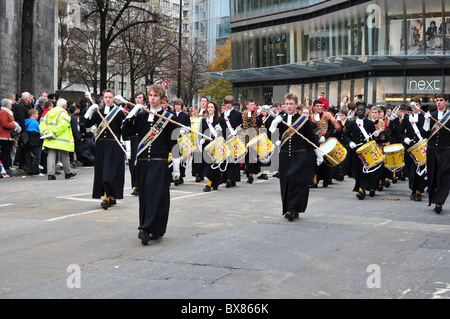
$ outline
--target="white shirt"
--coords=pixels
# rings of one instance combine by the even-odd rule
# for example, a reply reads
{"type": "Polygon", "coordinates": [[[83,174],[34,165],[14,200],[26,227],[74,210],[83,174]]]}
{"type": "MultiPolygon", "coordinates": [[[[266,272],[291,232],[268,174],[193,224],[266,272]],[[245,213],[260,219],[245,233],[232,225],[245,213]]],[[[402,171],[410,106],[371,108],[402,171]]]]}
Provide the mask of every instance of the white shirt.
{"type": "Polygon", "coordinates": [[[294,115],[289,115],[288,113],[287,124],[290,125],[292,124],[292,116],[294,115]]]}
{"type": "MultiPolygon", "coordinates": [[[[149,113],[148,123],[149,122],[153,122],[155,115],[153,113],[149,113]]],[[[156,113],[161,111],[162,110],[161,106],[160,108],[156,110],[150,109],[150,111],[156,113]]]]}

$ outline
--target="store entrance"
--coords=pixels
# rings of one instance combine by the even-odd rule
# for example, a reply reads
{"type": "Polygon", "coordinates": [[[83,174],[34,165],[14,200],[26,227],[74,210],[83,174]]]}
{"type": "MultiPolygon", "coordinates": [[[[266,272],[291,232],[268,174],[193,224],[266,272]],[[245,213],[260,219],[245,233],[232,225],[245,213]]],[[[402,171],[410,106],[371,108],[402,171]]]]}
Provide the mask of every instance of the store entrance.
{"type": "Polygon", "coordinates": [[[386,94],[386,104],[390,104],[394,106],[396,106],[404,103],[408,105],[412,98],[417,97],[421,98],[422,104],[422,108],[424,111],[433,110],[436,106],[436,99],[434,94],[407,94],[406,96],[406,100],[404,100],[404,95],[399,93],[400,94],[386,94]]]}

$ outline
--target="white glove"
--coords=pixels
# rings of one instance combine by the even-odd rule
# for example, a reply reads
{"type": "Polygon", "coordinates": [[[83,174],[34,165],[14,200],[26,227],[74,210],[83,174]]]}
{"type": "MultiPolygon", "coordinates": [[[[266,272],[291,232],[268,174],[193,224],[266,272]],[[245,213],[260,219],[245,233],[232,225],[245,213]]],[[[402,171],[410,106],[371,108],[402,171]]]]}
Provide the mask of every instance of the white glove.
{"type": "Polygon", "coordinates": [[[325,140],[325,136],[322,136],[319,141],[319,143],[321,143],[325,142],[326,138],[325,140]]]}
{"type": "Polygon", "coordinates": [[[407,137],[404,139],[404,143],[408,145],[410,145],[411,141],[411,139],[407,137]]]}
{"type": "Polygon", "coordinates": [[[378,137],[379,135],[379,133],[376,129],[373,133],[374,138],[375,137],[378,137]]]}
{"type": "Polygon", "coordinates": [[[185,129],[186,128],[181,128],[180,130],[180,134],[183,135],[187,133],[188,133],[189,130],[185,129]]]}
{"type": "Polygon", "coordinates": [[[134,106],[127,116],[126,119],[129,119],[137,115],[137,113],[138,113],[145,107],[142,105],[138,104],[134,106]]]}
{"type": "Polygon", "coordinates": [[[430,112],[429,111],[424,114],[425,119],[430,119],[432,116],[430,112]]]}
{"type": "Polygon", "coordinates": [[[279,123],[281,123],[283,119],[282,118],[279,114],[278,116],[276,116],[274,120],[273,120],[269,129],[270,132],[273,133],[274,133],[279,123]]]}
{"type": "Polygon", "coordinates": [[[261,113],[262,109],[260,108],[258,108],[256,113],[259,114],[261,113]]]}
{"type": "Polygon", "coordinates": [[[205,139],[202,138],[199,142],[200,145],[203,145],[205,143],[205,139]]]}
{"type": "Polygon", "coordinates": [[[356,148],[356,144],[354,142],[350,142],[349,145],[350,148],[352,149],[356,148]]]}
{"type": "Polygon", "coordinates": [[[396,120],[394,119],[398,117],[394,114],[391,114],[390,119],[391,121],[396,120]]]}
{"type": "Polygon", "coordinates": [[[94,104],[90,106],[86,113],[84,117],[87,119],[91,119],[93,113],[97,110],[98,110],[99,106],[96,104],[94,104]]]}
{"type": "Polygon", "coordinates": [[[321,150],[320,149],[316,149],[314,150],[317,158],[316,161],[317,166],[320,166],[323,162],[324,158],[323,160],[323,154],[321,150]]]}
{"type": "Polygon", "coordinates": [[[125,143],[127,158],[131,158],[131,142],[130,140],[126,140],[124,141],[125,143]]]}
{"type": "Polygon", "coordinates": [[[222,128],[218,123],[214,128],[216,132],[222,132],[222,128]]]}
{"type": "Polygon", "coordinates": [[[22,131],[21,127],[15,120],[14,123],[15,127],[14,132],[19,133],[22,131]]]}
{"type": "Polygon", "coordinates": [[[51,139],[55,136],[54,132],[51,132],[47,134],[40,137],[40,139],[51,139]]]}
{"type": "Polygon", "coordinates": [[[281,141],[279,140],[277,141],[276,141],[275,145],[278,147],[282,146],[281,145],[281,141]]]}

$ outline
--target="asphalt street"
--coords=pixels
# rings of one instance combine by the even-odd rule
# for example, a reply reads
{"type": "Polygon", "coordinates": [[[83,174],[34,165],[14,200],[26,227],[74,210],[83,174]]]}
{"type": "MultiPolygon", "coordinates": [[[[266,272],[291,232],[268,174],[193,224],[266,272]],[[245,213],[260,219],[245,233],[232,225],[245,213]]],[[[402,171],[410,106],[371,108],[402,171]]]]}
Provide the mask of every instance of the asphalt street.
{"type": "Polygon", "coordinates": [[[58,175],[57,181],[48,181],[46,177],[0,179],[0,299],[73,299],[206,299],[427,299],[450,298],[450,215],[447,206],[439,216],[427,203],[427,195],[422,202],[410,201],[407,181],[400,182],[360,202],[352,191],[354,180],[347,178],[342,182],[335,181],[327,188],[311,189],[307,212],[291,223],[282,217],[279,181],[270,174],[269,180],[255,180],[254,184],[247,184],[244,175],[237,187],[228,189],[222,186],[216,191],[206,193],[202,191],[204,183],[196,183],[189,175],[183,185],[171,187],[171,208],[167,233],[163,238],[143,247],[138,237],[138,199],[131,195],[129,174],[126,170],[125,198],[108,210],[101,209],[100,200],[91,198],[93,167],[76,168],[77,176],[69,181],[58,175]]]}

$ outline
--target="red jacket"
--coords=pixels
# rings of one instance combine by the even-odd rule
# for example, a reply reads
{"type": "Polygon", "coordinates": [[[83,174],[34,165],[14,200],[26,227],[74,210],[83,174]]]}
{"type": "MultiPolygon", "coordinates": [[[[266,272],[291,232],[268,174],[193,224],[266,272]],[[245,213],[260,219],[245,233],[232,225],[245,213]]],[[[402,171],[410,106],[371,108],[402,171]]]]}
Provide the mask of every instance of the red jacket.
{"type": "Polygon", "coordinates": [[[11,132],[13,132],[15,128],[14,119],[15,118],[4,109],[2,108],[0,111],[0,139],[3,140],[14,140],[11,136],[11,132]]]}

